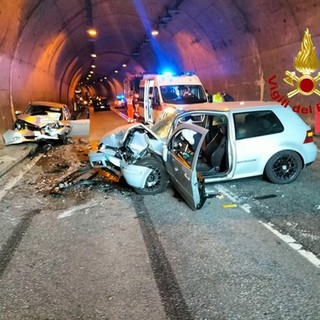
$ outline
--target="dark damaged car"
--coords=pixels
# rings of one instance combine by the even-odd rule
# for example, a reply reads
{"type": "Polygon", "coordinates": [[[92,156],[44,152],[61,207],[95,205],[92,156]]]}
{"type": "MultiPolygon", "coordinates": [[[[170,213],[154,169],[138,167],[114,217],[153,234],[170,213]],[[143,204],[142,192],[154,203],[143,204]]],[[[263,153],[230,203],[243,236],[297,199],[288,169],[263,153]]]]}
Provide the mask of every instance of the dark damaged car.
{"type": "Polygon", "coordinates": [[[194,211],[201,208],[205,201],[210,195],[210,184],[223,181],[254,176],[263,176],[271,182],[281,184],[291,183],[298,178],[303,168],[315,161],[317,153],[317,148],[313,141],[313,133],[308,125],[290,107],[286,108],[273,102],[228,102],[186,107],[182,110],[171,108],[165,109],[154,126],[149,126],[139,123],[132,124],[121,127],[109,133],[102,139],[97,152],[90,152],[89,159],[92,167],[103,168],[124,178],[128,184],[139,194],[155,194],[165,191],[169,177],[174,186],[194,211]]]}

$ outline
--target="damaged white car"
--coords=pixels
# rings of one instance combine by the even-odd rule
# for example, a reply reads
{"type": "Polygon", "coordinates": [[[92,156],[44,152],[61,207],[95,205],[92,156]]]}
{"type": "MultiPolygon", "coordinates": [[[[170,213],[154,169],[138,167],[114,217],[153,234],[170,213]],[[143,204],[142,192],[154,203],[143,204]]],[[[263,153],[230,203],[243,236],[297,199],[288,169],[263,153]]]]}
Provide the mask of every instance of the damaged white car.
{"type": "Polygon", "coordinates": [[[139,194],[156,194],[165,190],[169,178],[174,186],[194,211],[201,208],[207,197],[211,195],[210,186],[215,182],[254,176],[263,175],[271,182],[281,184],[290,183],[297,179],[304,167],[311,164],[316,159],[317,148],[313,141],[313,134],[310,128],[290,107],[286,108],[278,104],[262,102],[225,102],[213,104],[205,104],[199,107],[191,106],[183,110],[173,109],[169,113],[166,109],[154,126],[148,126],[138,123],[127,125],[111,132],[102,139],[97,152],[90,152],[89,159],[91,166],[97,168],[104,168],[124,178],[129,185],[139,194]]]}
{"type": "Polygon", "coordinates": [[[23,113],[18,111],[16,113],[17,119],[14,124],[14,129],[6,131],[3,135],[5,145],[17,144],[25,142],[36,142],[44,140],[58,140],[63,143],[66,143],[71,129],[68,121],[71,117],[70,111],[66,105],[60,103],[50,102],[38,101],[32,103],[27,106],[23,113]]]}

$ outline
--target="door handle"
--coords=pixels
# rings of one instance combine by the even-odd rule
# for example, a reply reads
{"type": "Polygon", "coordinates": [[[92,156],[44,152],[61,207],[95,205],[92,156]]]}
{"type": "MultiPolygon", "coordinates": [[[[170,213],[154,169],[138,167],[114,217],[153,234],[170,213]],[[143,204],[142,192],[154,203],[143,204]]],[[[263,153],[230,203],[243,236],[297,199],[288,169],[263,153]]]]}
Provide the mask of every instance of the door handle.
{"type": "Polygon", "coordinates": [[[185,173],[184,172],[184,177],[189,181],[190,181],[190,177],[185,173]]]}

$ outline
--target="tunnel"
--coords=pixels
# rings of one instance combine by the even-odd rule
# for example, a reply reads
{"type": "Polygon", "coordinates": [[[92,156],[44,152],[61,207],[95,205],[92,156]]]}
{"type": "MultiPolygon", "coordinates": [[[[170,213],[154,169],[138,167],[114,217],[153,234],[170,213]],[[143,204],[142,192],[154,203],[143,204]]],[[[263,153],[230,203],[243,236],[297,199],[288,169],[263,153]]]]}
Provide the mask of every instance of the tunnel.
{"type": "Polygon", "coordinates": [[[123,81],[127,76],[145,73],[159,73],[169,69],[173,72],[192,72],[198,75],[207,91],[211,93],[225,90],[237,100],[277,101],[285,106],[289,104],[313,127],[317,112],[320,108],[320,92],[317,88],[318,84],[320,48],[320,2],[316,0],[196,0],[118,0],[114,1],[102,0],[5,0],[0,2],[0,64],[1,68],[0,89],[0,113],[1,117],[0,134],[13,126],[16,110],[22,110],[29,102],[37,100],[55,101],[65,103],[72,109],[75,90],[80,88],[92,95],[104,95],[111,98],[122,92],[123,81]]]}

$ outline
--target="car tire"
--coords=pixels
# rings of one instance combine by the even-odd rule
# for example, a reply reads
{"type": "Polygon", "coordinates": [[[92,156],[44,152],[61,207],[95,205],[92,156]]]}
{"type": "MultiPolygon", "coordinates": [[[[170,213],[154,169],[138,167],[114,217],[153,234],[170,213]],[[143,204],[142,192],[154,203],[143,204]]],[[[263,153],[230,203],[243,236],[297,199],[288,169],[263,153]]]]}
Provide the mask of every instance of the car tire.
{"type": "Polygon", "coordinates": [[[161,161],[153,157],[146,157],[136,162],[136,165],[144,166],[152,169],[152,171],[149,175],[146,181],[146,184],[144,188],[133,188],[137,193],[141,195],[153,195],[158,194],[164,192],[167,186],[168,180],[168,176],[164,166],[161,161]]]}
{"type": "Polygon", "coordinates": [[[265,174],[268,179],[272,182],[278,184],[287,184],[292,182],[296,180],[299,176],[302,170],[303,164],[301,157],[296,152],[288,150],[284,150],[277,153],[270,158],[266,165],[265,170],[265,174]]]}

